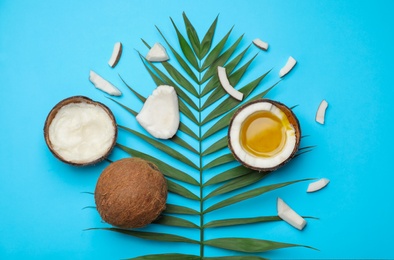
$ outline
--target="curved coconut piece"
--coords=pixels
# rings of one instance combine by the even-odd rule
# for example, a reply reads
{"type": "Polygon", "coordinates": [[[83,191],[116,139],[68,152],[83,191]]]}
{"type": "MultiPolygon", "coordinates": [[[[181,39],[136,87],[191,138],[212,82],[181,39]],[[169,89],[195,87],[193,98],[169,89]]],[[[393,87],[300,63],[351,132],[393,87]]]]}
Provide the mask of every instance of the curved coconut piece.
{"type": "Polygon", "coordinates": [[[261,41],[263,40],[256,38],[258,39],[254,39],[253,41],[254,45],[263,50],[267,51],[269,46],[267,42],[261,41]]]}
{"type": "Polygon", "coordinates": [[[296,212],[291,208],[280,198],[278,198],[277,201],[277,208],[278,216],[283,220],[292,226],[298,229],[298,230],[302,230],[305,226],[307,223],[305,219],[303,218],[296,212]]]}
{"type": "Polygon", "coordinates": [[[282,67],[279,73],[279,76],[282,77],[289,73],[293,68],[296,64],[296,60],[291,56],[290,56],[287,61],[287,62],[284,67],[282,67]]]}
{"type": "Polygon", "coordinates": [[[164,47],[159,43],[155,43],[146,56],[146,58],[148,61],[155,62],[161,62],[169,60],[169,57],[164,47]]]}
{"type": "Polygon", "coordinates": [[[224,67],[218,66],[218,74],[219,80],[222,86],[227,93],[234,98],[242,102],[244,94],[231,86],[227,77],[226,70],[224,67]]]}
{"type": "Polygon", "coordinates": [[[325,113],[328,106],[328,104],[326,100],[323,100],[320,104],[317,111],[315,120],[317,120],[315,121],[321,124],[324,124],[325,122],[325,113]]]}
{"type": "Polygon", "coordinates": [[[112,151],[116,143],[117,135],[117,130],[115,117],[109,108],[103,104],[92,100],[83,96],[74,96],[61,101],[51,110],[46,119],[44,127],[44,137],[47,145],[53,155],[61,161],[76,166],[83,166],[96,164],[107,158],[112,151]],[[99,109],[101,115],[97,118],[91,114],[83,112],[86,109],[90,109],[93,107],[99,109]],[[75,117],[68,118],[66,117],[60,120],[55,119],[63,113],[74,113],[75,117]],[[102,124],[104,120],[108,122],[104,129],[98,129],[96,119],[102,124]],[[59,141],[53,137],[54,134],[62,136],[63,142],[59,141]],[[91,132],[84,133],[83,127],[91,132]],[[83,159],[89,156],[85,153],[90,153],[89,159],[83,159]],[[63,151],[65,146],[68,150],[67,152],[63,151]],[[57,128],[53,128],[53,121],[57,128]]]}
{"type": "Polygon", "coordinates": [[[146,226],[155,220],[166,207],[167,191],[166,181],[163,175],[159,170],[157,166],[150,162],[139,158],[126,158],[110,164],[102,173],[99,178],[94,192],[97,209],[103,220],[111,225],[123,228],[138,228],[146,226]]]}
{"type": "Polygon", "coordinates": [[[171,86],[165,85],[161,85],[156,88],[153,92],[146,100],[140,112],[136,117],[137,120],[143,128],[149,132],[153,136],[160,139],[168,139],[174,136],[178,129],[180,121],[179,109],[178,104],[178,98],[175,89],[171,86]]]}
{"type": "Polygon", "coordinates": [[[325,187],[330,181],[330,180],[326,178],[322,178],[317,181],[313,182],[308,185],[307,192],[314,192],[319,190],[325,187]]]}
{"type": "Polygon", "coordinates": [[[116,42],[114,46],[112,54],[108,62],[108,65],[113,68],[116,66],[121,56],[122,52],[122,46],[121,42],[116,42]]]}
{"type": "Polygon", "coordinates": [[[119,96],[122,94],[119,89],[118,89],[112,84],[108,81],[103,78],[95,72],[91,70],[89,76],[89,80],[93,83],[95,87],[111,95],[115,96],[119,96]]]}
{"type": "Polygon", "coordinates": [[[233,116],[230,121],[228,132],[228,146],[235,158],[237,160],[246,167],[255,170],[267,172],[276,170],[284,165],[292,159],[298,150],[300,144],[301,134],[301,130],[299,122],[292,110],[285,105],[279,102],[267,99],[261,99],[247,103],[239,108],[233,116]],[[279,153],[272,157],[266,158],[262,158],[251,154],[242,147],[240,140],[241,127],[244,121],[251,115],[260,111],[269,111],[282,114],[280,120],[288,120],[288,126],[286,126],[286,144],[282,150],[279,153]]]}

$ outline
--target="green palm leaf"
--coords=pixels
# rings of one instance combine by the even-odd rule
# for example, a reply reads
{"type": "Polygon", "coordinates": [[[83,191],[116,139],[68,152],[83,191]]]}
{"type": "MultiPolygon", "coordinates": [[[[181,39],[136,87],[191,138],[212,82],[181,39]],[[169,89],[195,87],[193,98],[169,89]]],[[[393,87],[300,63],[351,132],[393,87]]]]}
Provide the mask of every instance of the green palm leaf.
{"type": "Polygon", "coordinates": [[[257,223],[267,222],[278,221],[282,221],[282,219],[278,216],[262,216],[264,217],[244,218],[237,218],[218,220],[212,221],[204,225],[205,228],[222,227],[228,226],[243,225],[257,223]]]}
{"type": "Polygon", "coordinates": [[[199,67],[198,62],[190,46],[186,40],[180,32],[171,17],[170,19],[176,31],[180,47],[181,47],[182,51],[186,58],[190,63],[196,70],[199,70],[199,67]]]}
{"type": "Polygon", "coordinates": [[[205,170],[221,165],[225,164],[226,163],[231,162],[235,160],[234,156],[231,154],[225,154],[213,160],[203,167],[202,169],[205,170]]]}
{"type": "Polygon", "coordinates": [[[200,199],[198,196],[191,192],[187,189],[181,185],[174,182],[168,179],[167,180],[167,185],[168,191],[179,195],[186,198],[193,200],[199,201],[200,199]]]}
{"type": "Polygon", "coordinates": [[[221,40],[214,48],[209,54],[205,60],[202,66],[201,70],[204,70],[209,67],[212,63],[216,61],[223,49],[233,29],[232,27],[230,30],[221,40]]]}
{"type": "MultiPolygon", "coordinates": [[[[262,217],[242,218],[232,218],[228,219],[216,220],[210,222],[204,225],[205,228],[226,227],[227,226],[245,225],[250,224],[261,223],[277,221],[282,221],[282,219],[278,216],[262,216],[262,217]]],[[[316,218],[308,216],[301,216],[304,218],[309,218],[316,219],[316,218]]]]}
{"type": "MultiPolygon", "coordinates": [[[[256,55],[239,69],[228,77],[229,81],[232,86],[236,86],[250,65],[254,59],[257,55],[256,55]]],[[[221,98],[227,93],[222,87],[217,87],[207,99],[202,107],[202,109],[204,109],[209,106],[213,103],[221,98]]],[[[249,91],[247,90],[242,90],[240,91],[244,93],[244,95],[246,95],[244,91],[249,91]]],[[[218,81],[218,86],[219,86],[220,83],[218,81]]],[[[253,90],[252,88],[249,92],[253,90]]],[[[264,75],[268,74],[268,72],[264,75]]]]}
{"type": "MultiPolygon", "coordinates": [[[[243,38],[242,34],[232,42],[233,27],[215,44],[213,44],[219,16],[213,21],[201,41],[195,27],[184,12],[182,16],[187,34],[182,33],[170,17],[181,52],[177,52],[157,26],[157,30],[172,52],[171,60],[157,64],[148,61],[139,53],[143,65],[156,86],[164,84],[174,86],[179,97],[179,109],[181,113],[181,121],[178,130],[189,136],[178,134],[169,140],[159,140],[119,124],[118,128],[152,146],[154,151],[148,155],[121,144],[115,146],[131,156],[148,160],[157,165],[166,178],[168,190],[171,194],[169,201],[174,196],[181,196],[183,201],[193,203],[199,210],[174,203],[167,203],[166,208],[155,222],[153,228],[158,225],[168,228],[175,227],[194,229],[200,233],[200,239],[196,240],[172,234],[115,228],[100,228],[102,229],[150,240],[197,244],[200,249],[200,255],[169,253],[140,256],[132,259],[230,259],[234,260],[265,259],[260,256],[254,256],[250,253],[260,253],[271,250],[298,246],[312,248],[297,244],[276,242],[267,240],[235,237],[226,238],[204,239],[205,228],[213,228],[269,222],[281,220],[278,216],[263,216],[244,218],[227,218],[205,222],[205,214],[212,213],[217,210],[259,196],[263,194],[307,179],[291,181],[267,185],[260,184],[269,173],[255,171],[238,164],[231,153],[227,151],[227,132],[223,131],[229,124],[231,118],[236,111],[245,101],[240,102],[227,95],[220,85],[217,73],[217,66],[225,66],[231,86],[235,86],[249,74],[247,72],[258,54],[254,55],[241,64],[250,48],[250,44],[235,56],[243,38]],[[207,257],[204,250],[205,246],[210,246],[240,252],[249,253],[248,255],[207,257]],[[223,194],[227,195],[225,199],[206,207],[205,201],[223,194]],[[166,154],[171,158],[172,166],[157,156],[155,151],[166,154]],[[203,144],[208,137],[215,138],[206,149],[203,144]],[[198,159],[198,166],[187,156],[191,153],[198,159]],[[204,183],[206,171],[214,175],[204,183]],[[207,107],[213,108],[209,113],[203,113],[207,107]],[[209,194],[203,190],[211,185],[209,194]],[[228,166],[227,170],[219,170],[223,165],[228,166]],[[199,218],[196,223],[188,218],[199,218]],[[216,120],[208,127],[207,123],[216,120]],[[202,128],[208,128],[204,133],[202,128]],[[220,155],[215,153],[222,150],[220,155]],[[211,159],[205,158],[209,154],[211,159]],[[250,185],[257,185],[253,189],[250,185]],[[183,170],[177,169],[179,165],[183,170]],[[190,138],[194,139],[192,144],[190,138]]],[[[244,100],[252,101],[264,97],[278,82],[265,90],[251,96],[269,72],[268,71],[239,89],[244,95],[244,100]]],[[[119,76],[126,86],[142,103],[147,99],[131,87],[119,76]]],[[[134,116],[139,113],[113,98],[109,98],[134,116]]],[[[304,146],[295,156],[311,151],[314,147],[304,146]]],[[[144,44],[150,49],[149,44],[141,38],[144,44]]]]}
{"type": "Polygon", "coordinates": [[[229,137],[225,136],[224,137],[220,139],[207,148],[202,154],[204,157],[204,155],[208,155],[215,152],[220,150],[228,146],[228,138],[229,137]]]}
{"type": "Polygon", "coordinates": [[[116,228],[92,228],[86,230],[105,230],[124,234],[144,239],[167,242],[183,242],[195,244],[200,244],[200,242],[195,240],[191,239],[181,236],[170,234],[142,231],[138,231],[126,229],[116,228]]]}
{"type": "Polygon", "coordinates": [[[202,59],[201,52],[201,47],[199,38],[197,33],[194,27],[189,20],[185,13],[184,11],[182,14],[186,29],[187,35],[192,47],[194,52],[200,61],[202,59]]]}
{"type": "Polygon", "coordinates": [[[167,44],[170,48],[176,59],[188,75],[189,76],[193,79],[194,82],[199,83],[199,81],[194,73],[187,63],[169,43],[160,30],[156,25],[156,27],[157,29],[167,44]]]}
{"type": "Polygon", "coordinates": [[[218,16],[217,16],[214,21],[209,28],[200,44],[200,50],[201,50],[200,54],[201,58],[205,57],[209,51],[210,50],[217,24],[218,20],[218,16]]]}
{"type": "MultiPolygon", "coordinates": [[[[240,102],[232,97],[228,97],[225,101],[221,102],[219,106],[204,118],[202,124],[204,124],[217,117],[220,116],[227,111],[234,108],[238,105],[240,104],[240,102]]],[[[270,71],[268,71],[239,90],[241,92],[244,94],[244,99],[248,99],[247,98],[266,76],[269,72],[270,71]]]]}
{"type": "MultiPolygon", "coordinates": [[[[157,85],[169,85],[174,87],[176,91],[178,96],[185,100],[190,106],[197,110],[199,110],[197,106],[189,97],[178,85],[157,68],[153,63],[148,61],[140,54],[141,59],[143,59],[143,62],[147,63],[152,69],[151,73],[149,74],[153,77],[155,77],[154,81],[155,81],[157,85]]],[[[146,68],[150,68],[147,65],[146,68]]],[[[170,72],[174,73],[176,72],[172,71],[170,72]]]]}
{"type": "Polygon", "coordinates": [[[302,179],[304,180],[299,180],[287,182],[276,184],[265,186],[248,191],[235,195],[211,206],[204,211],[204,213],[208,213],[221,208],[240,202],[263,194],[270,191],[290,185],[301,181],[311,180],[309,179],[302,179]]]}
{"type": "MultiPolygon", "coordinates": [[[[250,46],[250,44],[246,49],[239,54],[233,59],[224,66],[225,67],[227,72],[230,73],[234,72],[233,71],[241,61],[245,55],[250,46]]],[[[214,74],[212,77],[205,86],[201,93],[201,96],[205,96],[207,94],[215,88],[220,84],[217,74],[214,74]]]]}
{"type": "Polygon", "coordinates": [[[188,143],[176,135],[170,139],[172,141],[183,147],[196,154],[199,154],[199,152],[188,143]]]}
{"type": "Polygon", "coordinates": [[[200,260],[200,258],[199,256],[184,254],[173,253],[173,254],[167,253],[169,254],[160,254],[148,255],[132,258],[128,258],[131,260],[200,260]]]}
{"type": "Polygon", "coordinates": [[[187,207],[171,204],[166,204],[166,208],[163,213],[170,214],[174,214],[191,215],[198,215],[201,214],[197,211],[193,209],[187,207]]]}
{"type": "Polygon", "coordinates": [[[203,83],[205,82],[215,74],[218,66],[224,66],[224,65],[235,51],[241,41],[243,37],[244,36],[240,36],[236,42],[227,50],[216,59],[212,65],[211,63],[211,65],[205,73],[201,81],[203,83]]]}
{"type": "MultiPolygon", "coordinates": [[[[162,64],[163,66],[170,75],[178,84],[184,88],[195,97],[199,97],[199,95],[198,93],[192,84],[179,72],[168,62],[162,62],[162,64]]],[[[193,104],[195,103],[189,99],[188,98],[189,102],[187,103],[191,103],[193,104]]],[[[194,104],[193,106],[193,108],[198,109],[194,104]]],[[[175,85],[176,84],[172,83],[173,84],[175,85]]]]}
{"type": "Polygon", "coordinates": [[[125,146],[118,143],[116,146],[130,155],[134,157],[137,157],[150,161],[158,166],[160,170],[165,176],[194,185],[199,185],[199,183],[193,178],[189,175],[163,162],[154,157],[141,152],[137,151],[125,146]]]}
{"type": "Polygon", "coordinates": [[[130,91],[132,91],[137,97],[140,101],[145,102],[146,100],[146,98],[141,95],[128,85],[120,75],[119,76],[122,81],[130,91]]]}
{"type": "Polygon", "coordinates": [[[219,239],[214,239],[203,242],[206,245],[235,251],[251,253],[259,253],[278,249],[298,246],[305,247],[313,249],[312,247],[301,245],[287,243],[283,243],[266,240],[255,239],[243,238],[217,238],[219,239]]]}
{"type": "Polygon", "coordinates": [[[268,175],[268,173],[266,172],[256,172],[258,171],[250,173],[247,175],[241,176],[217,188],[204,197],[204,200],[208,199],[212,197],[230,192],[250,185],[255,183],[259,181],[268,175]]]}
{"type": "Polygon", "coordinates": [[[208,180],[204,185],[205,186],[207,186],[220,183],[223,182],[240,177],[253,172],[253,170],[251,170],[245,167],[240,165],[240,166],[235,167],[221,173],[208,180]]]}
{"type": "Polygon", "coordinates": [[[171,226],[175,226],[189,228],[199,228],[199,226],[195,224],[194,223],[181,218],[176,217],[167,215],[161,215],[158,219],[153,222],[154,224],[158,224],[171,226]]]}
{"type": "Polygon", "coordinates": [[[144,135],[132,129],[122,126],[119,125],[118,127],[127,131],[137,136],[153,146],[164,152],[178,160],[179,160],[192,167],[196,169],[200,169],[196,165],[185,156],[179,152],[154,139],[144,135]]]}

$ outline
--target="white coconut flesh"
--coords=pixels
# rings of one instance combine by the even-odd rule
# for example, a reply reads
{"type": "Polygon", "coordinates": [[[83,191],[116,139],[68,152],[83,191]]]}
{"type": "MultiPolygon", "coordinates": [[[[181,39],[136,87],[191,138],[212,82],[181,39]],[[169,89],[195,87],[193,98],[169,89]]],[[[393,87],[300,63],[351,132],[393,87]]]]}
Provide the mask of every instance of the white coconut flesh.
{"type": "Polygon", "coordinates": [[[323,188],[330,182],[330,180],[326,178],[322,178],[318,180],[309,184],[307,190],[307,192],[315,192],[322,189],[323,188]]]}
{"type": "Polygon", "coordinates": [[[280,198],[278,198],[277,201],[277,208],[278,216],[283,220],[292,226],[300,230],[302,230],[305,226],[307,224],[306,220],[302,217],[296,212],[280,198]]]}
{"type": "Polygon", "coordinates": [[[276,106],[269,102],[257,102],[244,107],[239,113],[235,115],[230,126],[229,133],[229,142],[232,148],[232,151],[239,161],[248,167],[259,169],[266,169],[275,168],[291,157],[297,142],[296,137],[295,130],[285,114],[276,106]],[[268,118],[260,117],[253,121],[253,117],[259,113],[265,113],[270,116],[268,118]],[[278,141],[271,142],[274,137],[278,141]],[[244,123],[250,121],[250,126],[244,123]]]}
{"type": "Polygon", "coordinates": [[[256,46],[261,49],[266,51],[266,49],[267,51],[269,46],[268,43],[261,40],[262,39],[256,38],[258,39],[254,39],[253,42],[255,45],[256,46]]]}
{"type": "Polygon", "coordinates": [[[113,51],[111,56],[108,62],[108,65],[113,68],[114,67],[115,67],[119,60],[122,52],[122,44],[120,42],[116,42],[114,45],[113,51]]]}
{"type": "Polygon", "coordinates": [[[89,75],[89,79],[97,89],[101,89],[100,90],[105,92],[108,94],[115,96],[119,96],[122,94],[120,90],[115,87],[115,86],[105,79],[103,78],[95,72],[91,70],[89,75]]]}
{"type": "Polygon", "coordinates": [[[153,92],[146,100],[140,112],[136,117],[137,120],[142,127],[153,136],[160,139],[168,139],[174,136],[178,129],[180,121],[179,109],[178,104],[178,98],[175,89],[171,86],[165,85],[161,85],[156,88],[153,92]]]}
{"type": "Polygon", "coordinates": [[[231,96],[236,99],[240,101],[244,100],[243,99],[244,94],[232,87],[227,77],[226,70],[224,67],[218,66],[217,71],[218,69],[218,77],[221,84],[225,91],[231,96]]]}
{"type": "Polygon", "coordinates": [[[324,124],[325,122],[325,116],[326,110],[328,106],[328,104],[326,100],[323,100],[320,104],[317,111],[315,120],[317,120],[315,121],[321,124],[324,124]]]}
{"type": "Polygon", "coordinates": [[[155,43],[151,49],[149,51],[146,56],[146,58],[148,61],[155,62],[160,62],[167,61],[169,58],[165,48],[159,43],[155,43]]]}
{"type": "Polygon", "coordinates": [[[66,161],[79,164],[86,164],[99,159],[109,152],[113,144],[116,132],[116,128],[113,120],[103,108],[97,105],[88,103],[81,102],[79,103],[71,103],[64,106],[59,110],[51,122],[48,133],[50,142],[54,151],[62,158],[66,161]]]}
{"type": "Polygon", "coordinates": [[[282,77],[289,73],[293,68],[296,64],[297,63],[295,59],[291,56],[290,56],[287,61],[284,67],[282,67],[279,73],[279,76],[282,77]]]}

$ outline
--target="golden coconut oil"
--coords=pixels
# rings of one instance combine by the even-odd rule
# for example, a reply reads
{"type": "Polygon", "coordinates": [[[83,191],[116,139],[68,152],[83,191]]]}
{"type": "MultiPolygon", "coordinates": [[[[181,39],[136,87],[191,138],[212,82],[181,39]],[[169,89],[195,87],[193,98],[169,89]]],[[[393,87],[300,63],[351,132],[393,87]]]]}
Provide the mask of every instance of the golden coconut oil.
{"type": "Polygon", "coordinates": [[[272,157],[281,151],[285,145],[286,141],[286,132],[287,128],[290,124],[285,116],[286,120],[282,120],[276,115],[270,111],[258,111],[247,117],[241,126],[240,135],[240,142],[242,147],[249,153],[258,157],[272,157]]]}

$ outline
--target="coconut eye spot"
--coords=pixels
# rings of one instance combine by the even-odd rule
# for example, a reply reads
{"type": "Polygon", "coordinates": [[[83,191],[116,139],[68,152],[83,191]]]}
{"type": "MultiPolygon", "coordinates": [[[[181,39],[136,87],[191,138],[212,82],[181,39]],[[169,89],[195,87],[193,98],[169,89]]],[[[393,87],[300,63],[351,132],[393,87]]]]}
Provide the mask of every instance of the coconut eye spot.
{"type": "Polygon", "coordinates": [[[247,118],[241,126],[240,135],[241,146],[249,153],[255,156],[262,157],[271,157],[275,155],[282,150],[286,142],[286,128],[280,119],[276,115],[269,111],[260,111],[254,113],[247,118]]]}

